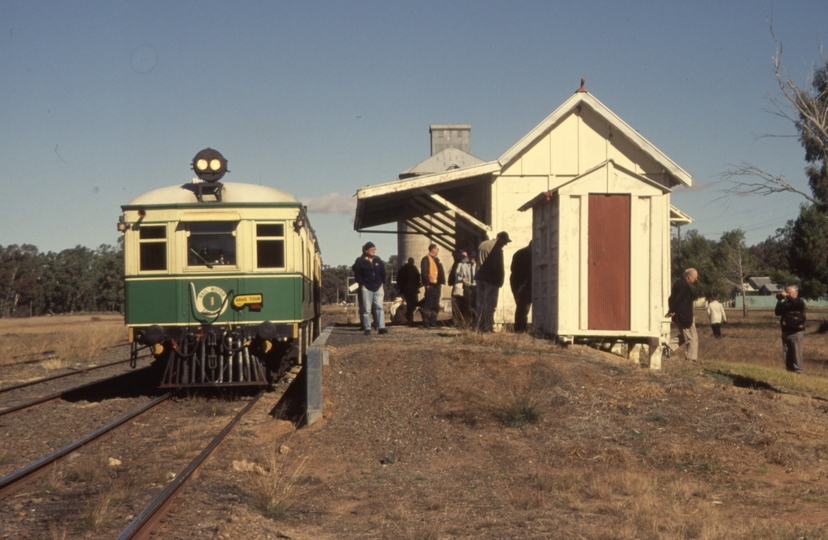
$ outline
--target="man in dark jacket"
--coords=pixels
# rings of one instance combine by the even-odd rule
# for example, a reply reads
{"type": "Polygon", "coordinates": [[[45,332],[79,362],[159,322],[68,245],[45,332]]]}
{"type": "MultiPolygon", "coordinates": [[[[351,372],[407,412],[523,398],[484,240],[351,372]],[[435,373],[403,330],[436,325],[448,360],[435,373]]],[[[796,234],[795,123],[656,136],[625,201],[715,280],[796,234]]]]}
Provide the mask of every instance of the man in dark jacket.
{"type": "Polygon", "coordinates": [[[360,287],[359,292],[361,300],[362,320],[365,335],[371,335],[371,311],[373,311],[379,334],[385,334],[389,331],[385,326],[383,305],[384,295],[383,287],[386,277],[385,266],[382,260],[375,255],[377,247],[371,242],[367,242],[363,247],[363,253],[361,257],[357,258],[353,266],[355,278],[360,287]]]}
{"type": "Polygon", "coordinates": [[[427,329],[433,327],[437,327],[437,319],[441,297],[442,285],[446,284],[446,279],[445,272],[438,257],[439,249],[435,244],[430,244],[428,248],[429,252],[421,261],[421,266],[420,270],[422,282],[425,288],[423,301],[421,308],[421,315],[423,319],[423,328],[427,329]]]}
{"type": "Polygon", "coordinates": [[[421,280],[420,273],[415,264],[414,257],[408,259],[407,264],[403,265],[399,271],[397,277],[397,283],[402,294],[406,302],[406,318],[409,325],[413,325],[414,313],[418,305],[419,290],[421,286],[421,280]]]}
{"type": "Polygon", "coordinates": [[[693,268],[687,268],[682,276],[674,284],[668,301],[669,311],[665,317],[671,317],[673,322],[677,325],[679,331],[677,336],[671,338],[669,345],[670,350],[674,351],[686,344],[687,346],[685,354],[686,359],[694,362],[698,361],[698,337],[694,321],[693,310],[693,297],[690,285],[698,280],[698,271],[693,268]]]}
{"type": "Polygon", "coordinates": [[[804,301],[798,297],[798,289],[797,285],[791,285],[783,292],[777,294],[777,304],[775,308],[775,314],[780,317],[780,322],[782,333],[783,355],[787,370],[802,374],[803,362],[802,355],[806,307],[804,301]]]}
{"type": "MultiPolygon", "coordinates": [[[[503,246],[512,241],[507,232],[499,232],[496,237],[494,244],[476,275],[478,311],[480,318],[479,332],[493,332],[494,324],[494,314],[498,301],[499,290],[504,285],[505,276],[503,246]]],[[[485,250],[484,241],[477,252],[485,250]]]]}
{"type": "Polygon", "coordinates": [[[528,314],[531,307],[532,299],[532,241],[527,246],[516,251],[513,256],[511,265],[510,284],[512,292],[516,302],[514,332],[526,332],[528,329],[528,314]]]}

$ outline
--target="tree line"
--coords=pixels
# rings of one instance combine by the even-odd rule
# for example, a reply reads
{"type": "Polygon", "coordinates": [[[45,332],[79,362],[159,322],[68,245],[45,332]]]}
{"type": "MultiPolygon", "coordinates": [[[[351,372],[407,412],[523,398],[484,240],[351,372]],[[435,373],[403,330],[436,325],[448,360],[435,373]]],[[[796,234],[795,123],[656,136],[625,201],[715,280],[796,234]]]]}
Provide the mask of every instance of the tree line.
{"type": "Polygon", "coordinates": [[[88,311],[107,311],[122,312],[124,303],[124,285],[123,246],[102,245],[96,249],[79,246],[58,252],[41,253],[35,245],[19,245],[0,246],[0,317],[33,316],[88,311]]]}
{"type": "MultiPolygon", "coordinates": [[[[774,74],[779,90],[775,97],[771,97],[772,113],[790,121],[804,150],[807,189],[800,188],[798,183],[749,163],[730,167],[723,176],[732,182],[731,194],[771,196],[778,193],[794,193],[803,197],[798,216],[776,231],[776,235],[742,253],[748,268],[754,267],[780,284],[797,284],[803,297],[813,299],[824,297],[828,291],[828,59],[821,57],[804,85],[800,86],[787,75],[782,63],[782,46],[770,29],[777,47],[773,60],[774,74]]],[[[730,245],[737,245],[738,233],[730,245]]]]}

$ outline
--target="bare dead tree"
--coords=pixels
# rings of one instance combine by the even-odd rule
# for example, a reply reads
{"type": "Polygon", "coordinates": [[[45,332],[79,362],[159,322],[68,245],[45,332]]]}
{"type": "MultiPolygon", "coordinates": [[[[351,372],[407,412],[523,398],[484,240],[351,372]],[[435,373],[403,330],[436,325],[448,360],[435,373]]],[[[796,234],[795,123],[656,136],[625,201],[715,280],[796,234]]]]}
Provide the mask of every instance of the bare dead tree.
{"type": "Polygon", "coordinates": [[[729,286],[739,289],[741,293],[743,302],[743,316],[748,317],[748,305],[746,297],[745,285],[746,267],[743,255],[743,250],[742,246],[738,244],[734,245],[728,242],[723,242],[723,247],[725,251],[725,266],[722,279],[729,286]]]}
{"type": "Polygon", "coordinates": [[[769,172],[753,164],[744,162],[740,165],[732,165],[721,175],[725,180],[729,180],[733,186],[723,191],[731,195],[768,195],[785,192],[798,194],[813,204],[823,207],[828,206],[828,192],[815,186],[815,177],[817,183],[825,178],[826,173],[824,164],[828,163],[828,85],[825,80],[828,69],[828,63],[819,48],[820,68],[809,73],[805,86],[801,88],[792,80],[782,64],[782,44],[777,38],[769,20],[769,27],[776,46],[772,61],[775,77],[781,94],[777,96],[769,96],[772,107],[769,112],[790,121],[798,131],[800,140],[806,149],[806,159],[811,163],[823,163],[823,170],[819,171],[813,165],[809,173],[811,188],[811,193],[798,188],[781,176],[769,172]]]}

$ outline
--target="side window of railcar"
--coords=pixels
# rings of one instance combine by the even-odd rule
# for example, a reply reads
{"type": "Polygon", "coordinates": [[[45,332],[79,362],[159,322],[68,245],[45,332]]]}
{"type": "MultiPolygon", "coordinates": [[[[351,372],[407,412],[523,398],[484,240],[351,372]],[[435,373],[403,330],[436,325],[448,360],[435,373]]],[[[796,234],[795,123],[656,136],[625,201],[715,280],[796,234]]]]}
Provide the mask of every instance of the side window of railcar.
{"type": "Polygon", "coordinates": [[[154,226],[142,225],[139,230],[139,257],[140,271],[162,271],[167,269],[166,246],[166,225],[154,226]]]}
{"type": "Polygon", "coordinates": [[[188,266],[227,265],[236,265],[236,240],[235,233],[237,222],[193,222],[188,224],[189,233],[187,243],[188,266]]]}
{"type": "Polygon", "coordinates": [[[285,268],[284,224],[256,224],[257,248],[257,268],[285,268]]]}

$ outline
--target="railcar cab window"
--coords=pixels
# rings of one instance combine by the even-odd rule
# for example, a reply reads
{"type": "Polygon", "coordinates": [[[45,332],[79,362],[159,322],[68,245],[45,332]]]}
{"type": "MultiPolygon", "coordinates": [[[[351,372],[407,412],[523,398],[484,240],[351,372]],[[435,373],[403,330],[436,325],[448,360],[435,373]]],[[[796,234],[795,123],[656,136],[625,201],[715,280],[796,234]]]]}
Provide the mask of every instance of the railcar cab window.
{"type": "Polygon", "coordinates": [[[260,224],[256,224],[257,246],[257,268],[285,268],[284,230],[284,224],[260,224]]]}
{"type": "Polygon", "coordinates": [[[139,229],[139,265],[140,271],[163,271],[167,270],[167,264],[166,249],[167,245],[166,238],[167,225],[141,225],[139,229]]]}
{"type": "Polygon", "coordinates": [[[235,232],[237,223],[233,222],[193,222],[188,224],[187,254],[189,267],[199,267],[231,265],[235,266],[237,262],[236,253],[236,241],[235,232]]]}

